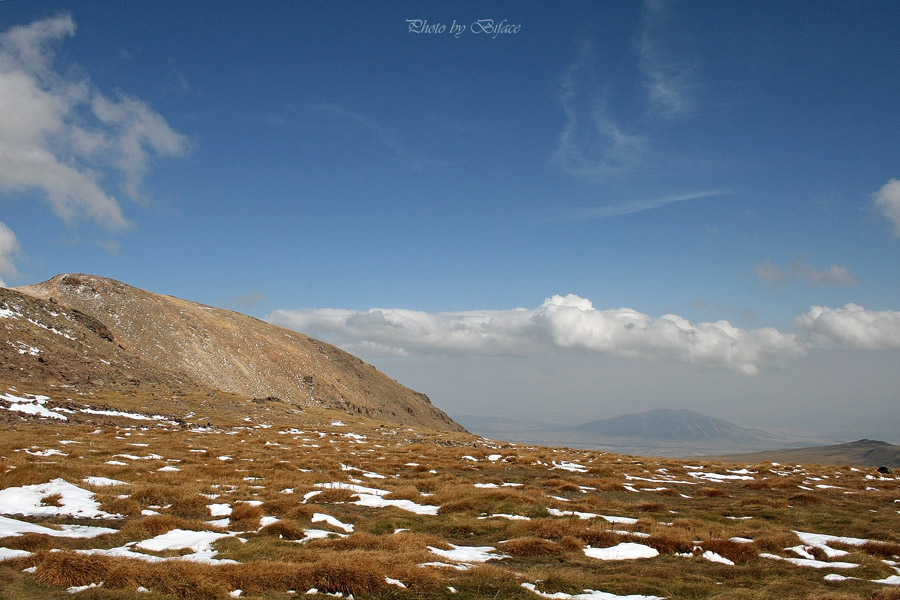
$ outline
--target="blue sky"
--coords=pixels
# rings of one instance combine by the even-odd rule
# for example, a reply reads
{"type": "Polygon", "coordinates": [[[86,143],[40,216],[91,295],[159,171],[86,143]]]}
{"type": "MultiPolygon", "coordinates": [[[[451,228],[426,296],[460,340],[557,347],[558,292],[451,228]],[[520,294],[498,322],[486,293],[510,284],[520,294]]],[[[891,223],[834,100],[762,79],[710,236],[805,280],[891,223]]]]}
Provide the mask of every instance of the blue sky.
{"type": "Polygon", "coordinates": [[[63,272],[91,272],[151,290],[246,312],[341,345],[423,392],[450,413],[583,420],[666,406],[691,408],[754,426],[802,427],[836,435],[895,432],[900,374],[900,110],[897,3],[712,2],[428,3],[270,2],[32,2],[0,1],[0,277],[7,286],[33,283],[63,272]],[[412,19],[438,26],[435,33],[417,33],[412,19]],[[486,18],[509,27],[494,35],[486,18]]]}

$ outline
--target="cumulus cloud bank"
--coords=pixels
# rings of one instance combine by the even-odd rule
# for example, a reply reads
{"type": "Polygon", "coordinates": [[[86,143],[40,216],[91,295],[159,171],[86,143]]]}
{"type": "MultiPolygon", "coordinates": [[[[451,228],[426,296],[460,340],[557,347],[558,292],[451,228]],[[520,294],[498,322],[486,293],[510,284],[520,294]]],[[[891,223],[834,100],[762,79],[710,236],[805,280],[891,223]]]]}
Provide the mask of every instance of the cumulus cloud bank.
{"type": "Polygon", "coordinates": [[[85,218],[111,228],[122,228],[128,225],[118,200],[103,187],[105,178],[117,181],[122,192],[131,199],[138,199],[141,182],[153,157],[181,155],[188,150],[188,138],[172,130],[164,119],[142,101],[120,94],[112,99],[98,91],[86,77],[61,74],[55,70],[53,46],[75,33],[75,24],[69,15],[61,15],[14,28],[0,34],[0,191],[15,193],[37,191],[44,197],[56,214],[65,219],[85,218]]]}
{"type": "Polygon", "coordinates": [[[755,266],[754,273],[758,279],[777,286],[786,284],[794,280],[801,281],[814,286],[852,286],[859,284],[859,279],[845,267],[833,263],[828,270],[820,269],[799,261],[791,263],[782,268],[771,262],[767,261],[755,266]]]}
{"type": "Polygon", "coordinates": [[[0,222],[0,286],[5,286],[4,277],[15,276],[17,273],[13,260],[15,255],[19,250],[19,243],[13,231],[7,227],[4,223],[0,222]]]}
{"type": "Polygon", "coordinates": [[[875,203],[884,216],[894,224],[894,236],[900,236],[900,180],[892,178],[874,194],[875,203]]]}
{"type": "Polygon", "coordinates": [[[853,303],[849,303],[840,308],[814,306],[806,313],[796,318],[797,326],[808,332],[812,341],[816,344],[866,350],[883,350],[900,349],[900,311],[871,311],[853,303]]]}
{"type": "Polygon", "coordinates": [[[525,309],[432,313],[399,309],[372,309],[365,311],[334,309],[302,310],[279,310],[266,317],[270,322],[329,340],[351,351],[401,355],[414,353],[530,356],[554,350],[594,353],[606,356],[669,360],[722,368],[749,375],[755,374],[764,364],[803,354],[805,350],[795,335],[782,333],[772,327],[745,331],[725,321],[693,323],[677,315],[668,314],[655,318],[629,308],[597,310],[589,300],[576,295],[556,296],[547,299],[536,309],[525,309]]]}

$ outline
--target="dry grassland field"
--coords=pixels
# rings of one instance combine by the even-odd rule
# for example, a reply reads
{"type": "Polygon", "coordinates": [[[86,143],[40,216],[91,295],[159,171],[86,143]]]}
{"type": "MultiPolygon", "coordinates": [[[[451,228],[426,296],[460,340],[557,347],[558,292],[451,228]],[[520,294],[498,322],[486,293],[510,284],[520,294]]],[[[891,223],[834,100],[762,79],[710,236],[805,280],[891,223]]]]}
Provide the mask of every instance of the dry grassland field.
{"type": "Polygon", "coordinates": [[[321,408],[301,409],[283,402],[216,394],[150,397],[137,393],[80,393],[63,386],[31,386],[7,381],[0,389],[0,594],[3,598],[160,599],[290,598],[294,597],[591,599],[711,598],[900,599],[900,479],[872,468],[824,467],[781,464],[722,464],[696,460],[656,459],[568,449],[505,444],[465,434],[384,424],[321,408]]]}

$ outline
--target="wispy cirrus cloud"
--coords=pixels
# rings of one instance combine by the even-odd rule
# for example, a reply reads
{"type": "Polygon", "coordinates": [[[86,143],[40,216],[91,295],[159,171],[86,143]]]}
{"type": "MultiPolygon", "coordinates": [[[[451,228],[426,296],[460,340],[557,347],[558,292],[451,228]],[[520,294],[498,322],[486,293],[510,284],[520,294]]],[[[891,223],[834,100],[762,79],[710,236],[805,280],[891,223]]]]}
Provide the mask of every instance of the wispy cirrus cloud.
{"type": "Polygon", "coordinates": [[[596,57],[592,44],[585,42],[580,45],[578,57],[564,72],[560,80],[559,102],[565,117],[565,123],[557,141],[557,145],[551,156],[551,162],[565,172],[589,180],[599,180],[606,176],[629,170],[641,163],[649,142],[647,137],[628,128],[614,119],[607,109],[607,93],[597,84],[600,80],[596,65],[596,57]]]}
{"type": "Polygon", "coordinates": [[[804,262],[800,261],[791,262],[782,268],[769,261],[764,261],[754,266],[754,275],[761,281],[777,286],[785,285],[794,281],[802,282],[812,286],[823,287],[841,287],[859,285],[859,278],[851,273],[846,267],[835,264],[831,264],[827,270],[811,266],[804,262]]]}
{"type": "Polygon", "coordinates": [[[597,219],[634,213],[655,209],[671,204],[688,201],[730,195],[732,191],[726,190],[702,190],[702,191],[678,193],[613,203],[607,205],[594,207],[580,211],[575,211],[570,215],[574,220],[589,219],[597,219]]]}
{"type": "Polygon", "coordinates": [[[429,354],[476,356],[533,356],[560,351],[648,360],[672,360],[704,366],[721,368],[748,375],[755,374],[765,365],[803,354],[805,349],[795,336],[768,327],[752,330],[738,328],[725,321],[693,323],[677,315],[668,314],[655,318],[630,308],[598,309],[587,299],[571,294],[547,298],[538,308],[524,309],[431,313],[401,309],[373,309],[366,311],[334,309],[280,310],[268,315],[267,321],[331,341],[351,351],[392,355],[429,354]]]}
{"type": "Polygon", "coordinates": [[[333,104],[307,104],[304,108],[322,113],[328,114],[354,123],[363,130],[369,133],[381,144],[389,149],[394,156],[417,169],[428,166],[445,166],[449,163],[433,159],[422,154],[414,151],[404,142],[401,136],[397,131],[381,125],[374,120],[358,112],[333,104]]]}
{"type": "Polygon", "coordinates": [[[687,116],[696,109],[694,91],[697,86],[694,80],[694,66],[686,60],[675,60],[667,56],[662,49],[658,40],[660,36],[659,30],[664,26],[667,16],[660,2],[651,1],[644,3],[644,26],[638,47],[640,69],[643,75],[649,103],[654,115],[666,118],[677,118],[687,116]]]}
{"type": "Polygon", "coordinates": [[[155,157],[184,155],[190,145],[187,137],[173,130],[162,117],[141,100],[120,93],[111,98],[99,91],[86,76],[73,77],[70,72],[56,69],[54,47],[75,33],[75,23],[69,15],[63,14],[23,26],[13,27],[0,35],[0,191],[13,194],[35,191],[43,196],[57,215],[68,221],[86,219],[115,230],[129,226],[116,194],[107,188],[107,181],[118,181],[118,188],[127,198],[138,199],[142,181],[155,157]]]}

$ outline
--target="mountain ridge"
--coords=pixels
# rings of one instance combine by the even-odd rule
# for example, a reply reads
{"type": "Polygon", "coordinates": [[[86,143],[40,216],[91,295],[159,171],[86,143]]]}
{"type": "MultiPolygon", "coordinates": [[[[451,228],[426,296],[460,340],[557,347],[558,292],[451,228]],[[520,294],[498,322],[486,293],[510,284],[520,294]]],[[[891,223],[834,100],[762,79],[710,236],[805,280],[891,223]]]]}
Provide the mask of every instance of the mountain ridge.
{"type": "Polygon", "coordinates": [[[789,449],[781,449],[762,452],[719,455],[707,457],[730,462],[758,462],[771,461],[785,463],[833,465],[855,465],[859,466],[900,468],[900,446],[877,440],[861,439],[851,442],[838,444],[789,449]]]}
{"type": "MultiPolygon", "coordinates": [[[[138,366],[137,373],[154,373],[146,378],[170,378],[175,386],[191,384],[254,398],[276,398],[296,406],[316,405],[395,424],[426,426],[434,429],[461,432],[465,430],[437,407],[433,406],[427,396],[403,386],[355,356],[326,343],[243,314],[146,291],[112,279],[91,275],[66,273],[39,284],[10,288],[10,292],[46,303],[43,308],[32,306],[45,319],[58,319],[52,313],[65,315],[65,323],[76,321],[81,314],[106,336],[87,339],[81,352],[102,351],[100,360],[113,362],[111,355],[119,351],[121,361],[138,366]],[[115,344],[116,352],[106,345],[115,344]]],[[[15,343],[28,344],[24,341],[8,340],[3,349],[19,364],[30,353],[10,352],[15,343]]]]}
{"type": "Polygon", "coordinates": [[[643,438],[669,442],[676,441],[708,442],[721,441],[748,443],[756,443],[762,440],[779,440],[778,436],[759,430],[742,427],[728,421],[707,416],[688,409],[654,409],[643,412],[626,414],[611,418],[594,421],[571,427],[576,431],[611,437],[643,438]]]}

